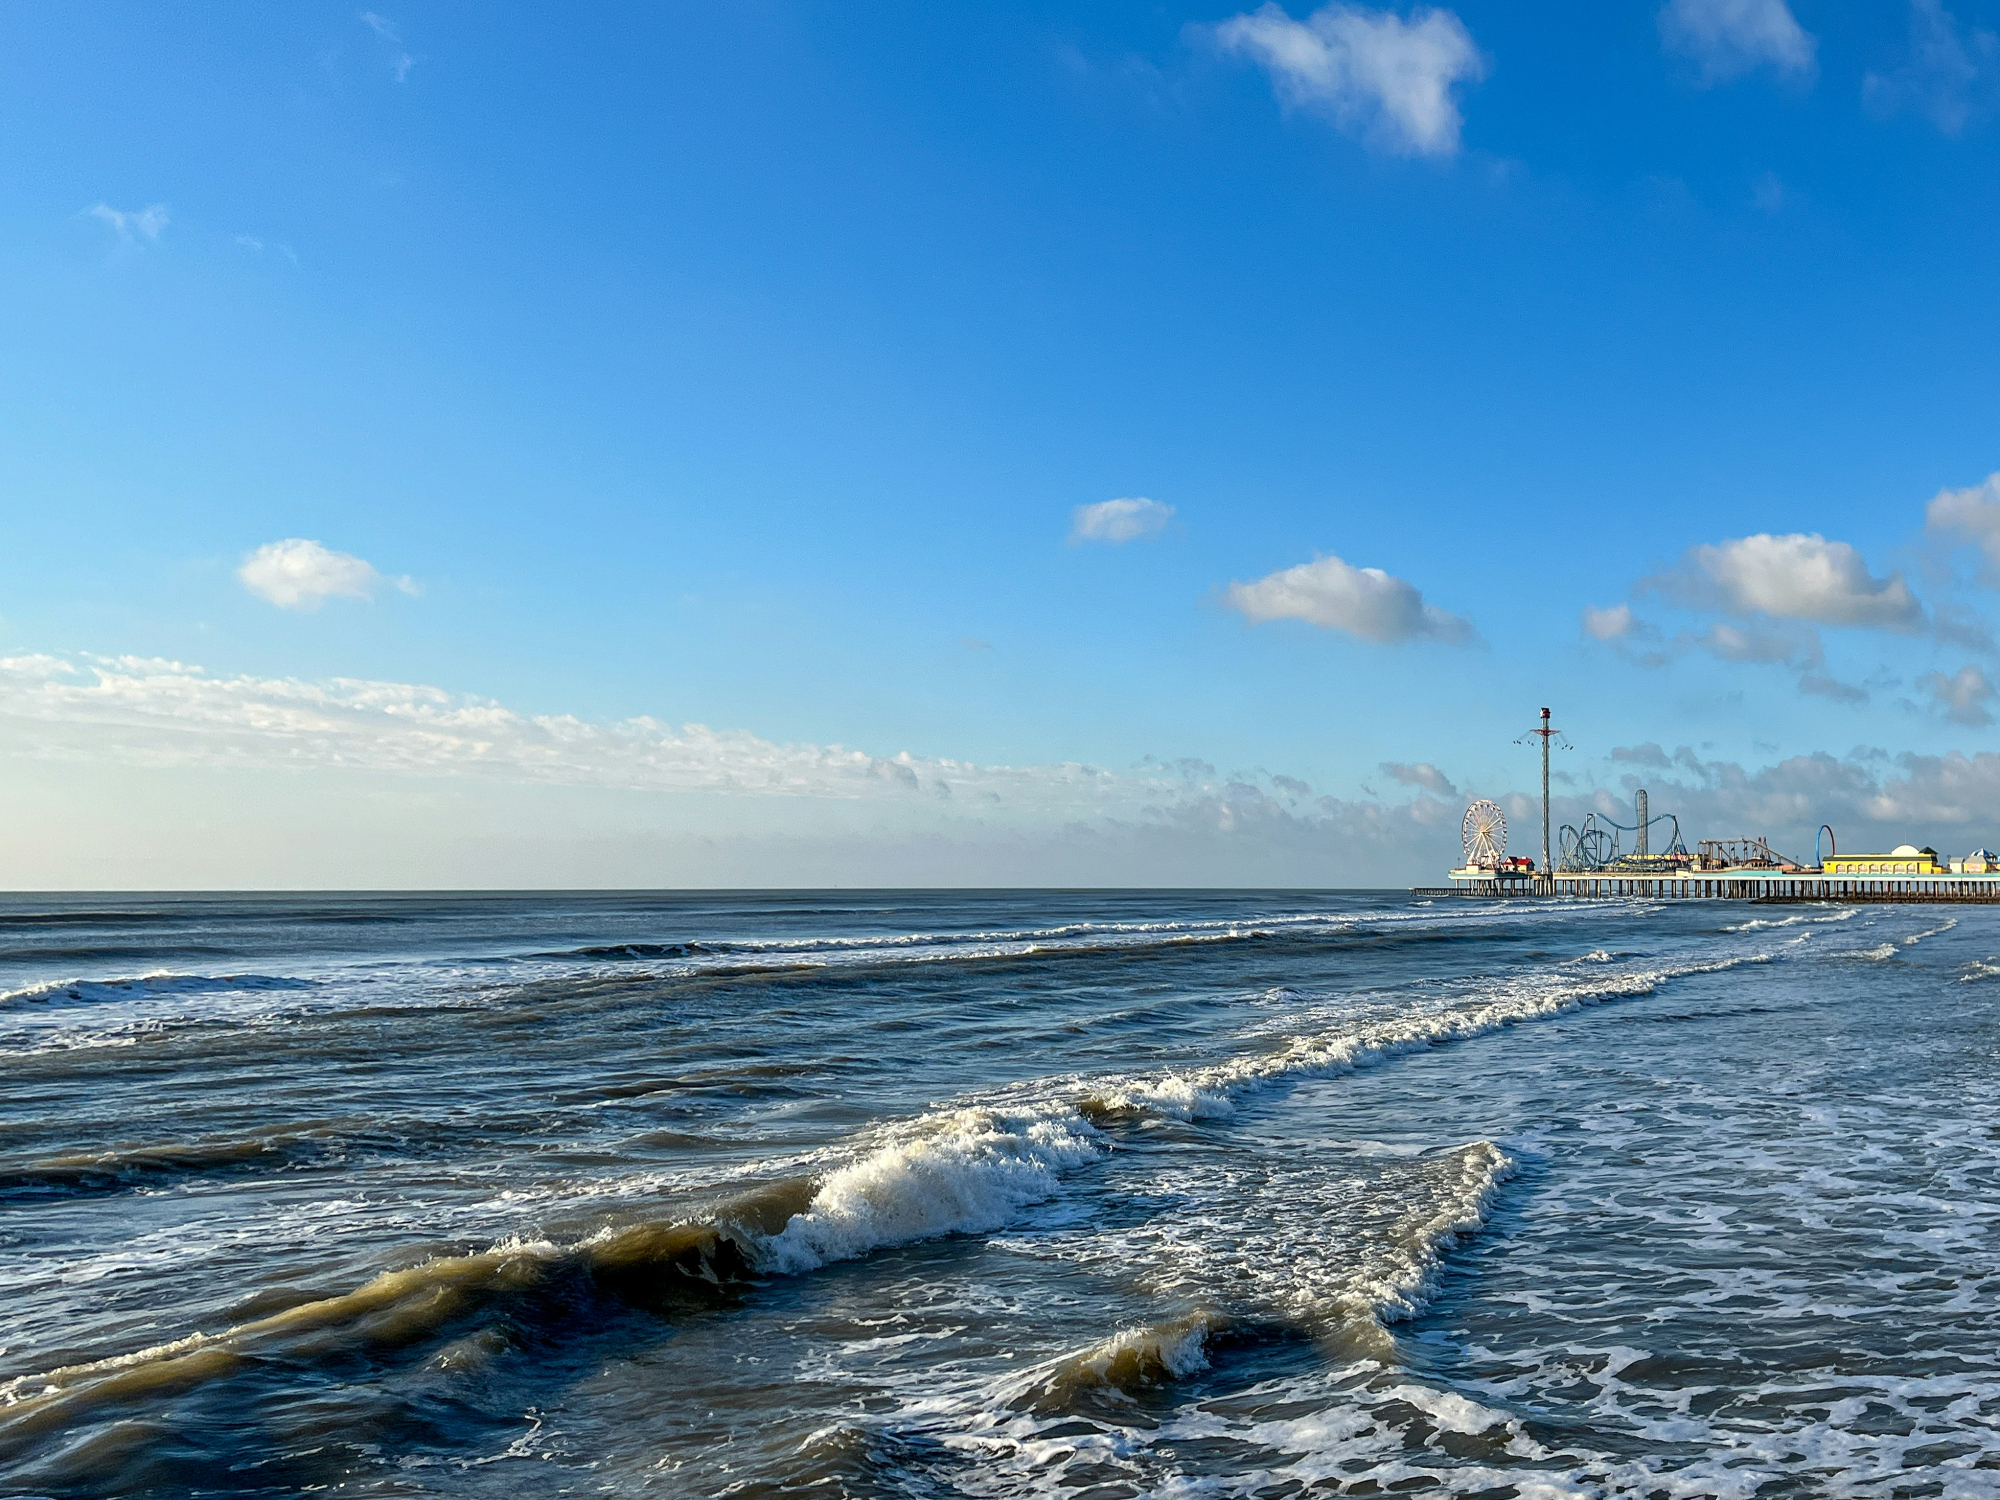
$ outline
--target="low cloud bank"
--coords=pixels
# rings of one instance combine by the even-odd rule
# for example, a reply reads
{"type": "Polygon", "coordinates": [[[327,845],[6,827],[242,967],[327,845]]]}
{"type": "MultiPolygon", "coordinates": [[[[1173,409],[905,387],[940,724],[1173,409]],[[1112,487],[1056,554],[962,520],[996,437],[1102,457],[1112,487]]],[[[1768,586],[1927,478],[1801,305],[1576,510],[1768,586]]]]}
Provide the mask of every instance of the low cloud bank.
{"type": "Polygon", "coordinates": [[[1656,743],[1614,748],[1611,755],[1624,796],[1605,789],[1590,797],[1559,800],[1559,819],[1573,823],[1590,810],[1630,823],[1632,788],[1647,787],[1653,812],[1677,814],[1685,839],[1767,836],[1780,851],[1810,860],[1816,831],[1823,822],[1834,827],[1839,846],[1850,851],[1892,847],[1903,842],[1929,843],[1943,851],[2000,843],[2000,752],[1892,755],[1877,748],[1861,746],[1841,757],[1823,751],[1790,757],[1757,769],[1732,761],[1704,759],[1685,745],[1669,753],[1656,743]]]}
{"type": "MultiPolygon", "coordinates": [[[[1426,794],[1402,801],[1333,798],[1290,776],[1223,772],[1201,761],[1149,759],[1118,771],[1077,763],[1010,766],[765,739],[750,732],[640,718],[598,724],[567,715],[525,715],[496,702],[414,683],[216,676],[191,665],[160,659],[39,656],[0,658],[0,721],[11,720],[9,742],[46,761],[184,769],[446,779],[491,801],[507,787],[580,789],[681,799],[688,813],[669,836],[731,847],[762,840],[770,859],[737,849],[729,868],[766,871],[757,883],[798,884],[801,877],[775,850],[853,847],[877,880],[945,878],[962,883],[1378,884],[1412,880],[1455,855],[1458,808],[1426,794]],[[782,837],[740,832],[774,823],[762,809],[789,800],[782,837]]],[[[1428,767],[1411,784],[1451,785],[1428,767]]]]}
{"type": "MultiPolygon", "coordinates": [[[[1226,773],[1203,761],[1150,759],[1116,770],[1075,763],[1012,766],[769,740],[748,732],[638,718],[609,722],[521,713],[493,701],[413,683],[217,676],[175,661],[44,656],[0,657],[0,719],[21,817],[46,836],[21,835],[16,881],[52,885],[374,884],[512,884],[1019,884],[1358,886],[1434,884],[1458,857],[1463,797],[1496,795],[1516,827],[1512,852],[1529,852],[1540,809],[1532,794],[1480,785],[1428,762],[1384,764],[1394,794],[1334,797],[1281,773],[1226,773]],[[79,862],[98,837],[117,859],[110,875],[79,862]]],[[[1677,813],[1686,839],[1765,835],[1781,850],[1809,858],[1817,825],[1831,822],[1846,850],[1917,842],[1948,850],[2000,845],[2000,752],[1893,757],[1877,748],[1799,755],[1757,768],[1648,743],[1615,748],[1596,768],[1597,789],[1556,798],[1555,821],[1575,823],[1592,810],[1629,822],[1633,789],[1648,787],[1654,811],[1677,813]]],[[[1985,679],[1958,676],[1933,685],[1941,706],[1973,719],[1990,701],[1985,679]]]]}

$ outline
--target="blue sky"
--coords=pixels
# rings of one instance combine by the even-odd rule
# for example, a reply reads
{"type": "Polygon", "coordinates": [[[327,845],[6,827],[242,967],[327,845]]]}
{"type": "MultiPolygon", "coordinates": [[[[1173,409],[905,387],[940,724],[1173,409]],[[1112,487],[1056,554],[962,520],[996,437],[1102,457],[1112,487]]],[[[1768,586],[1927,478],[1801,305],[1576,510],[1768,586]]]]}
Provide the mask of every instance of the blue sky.
{"type": "Polygon", "coordinates": [[[0,558],[7,882],[15,885],[1389,882],[1428,878],[1453,853],[1465,795],[1530,791],[1532,756],[1513,742],[1546,701],[1569,730],[1564,808],[1623,805],[1637,777],[1705,834],[1804,838],[1825,817],[1860,841],[2000,842],[1989,564],[2000,567],[2000,342],[1999,5],[1673,0],[1667,6],[699,7],[13,7],[0,75],[0,558]]]}

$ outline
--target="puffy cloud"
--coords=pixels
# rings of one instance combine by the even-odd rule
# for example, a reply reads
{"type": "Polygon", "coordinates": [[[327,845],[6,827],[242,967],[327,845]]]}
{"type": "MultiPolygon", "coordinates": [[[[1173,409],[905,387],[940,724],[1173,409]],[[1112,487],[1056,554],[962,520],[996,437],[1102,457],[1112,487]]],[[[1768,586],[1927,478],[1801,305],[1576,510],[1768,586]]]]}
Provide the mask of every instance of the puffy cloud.
{"type": "Polygon", "coordinates": [[[1953,722],[1974,727],[1984,727],[1995,722],[1989,707],[1995,696],[1995,690],[1978,667],[1967,665],[1951,676],[1934,671],[1918,679],[1918,686],[1926,691],[1953,722]]]}
{"type": "Polygon", "coordinates": [[[1336,556],[1329,556],[1279,571],[1251,583],[1231,582],[1226,593],[1227,603],[1255,623],[1290,617],[1380,643],[1427,639],[1462,645],[1477,639],[1470,622],[1427,603],[1418,588],[1377,568],[1355,568],[1336,556]]]}
{"type": "Polygon", "coordinates": [[[1816,39],[1802,29],[1785,0],[1670,0],[1657,16],[1662,39],[1669,50],[1692,60],[1699,66],[1704,83],[1720,83],[1767,65],[1784,74],[1809,77],[1815,69],[1816,39]]]}
{"type": "Polygon", "coordinates": [[[1926,528],[1933,533],[1961,537],[1979,546],[1993,564],[2000,565],[2000,472],[1995,472],[1978,484],[1958,489],[1942,489],[1926,506],[1926,528]]]}
{"type": "Polygon", "coordinates": [[[1755,535],[1691,549],[1677,572],[1646,580],[1646,585],[1693,604],[1715,606],[1740,615],[1759,614],[1826,625],[1915,630],[1924,624],[1924,611],[1900,574],[1876,579],[1855,547],[1815,534],[1755,535]]]}
{"type": "Polygon", "coordinates": [[[1995,807],[2000,807],[2000,754],[1953,752],[1943,756],[1904,755],[1898,763],[1905,775],[1885,782],[1864,803],[1866,813],[1880,823],[1935,823],[1974,830],[1981,844],[1997,843],[1995,807]]]}
{"type": "Polygon", "coordinates": [[[153,204],[141,210],[119,211],[100,201],[85,212],[108,225],[122,242],[131,243],[142,240],[149,242],[157,240],[170,221],[169,211],[166,204],[153,204]]]}
{"type": "Polygon", "coordinates": [[[1399,783],[1417,787],[1445,797],[1456,797],[1459,791],[1451,780],[1429,762],[1411,763],[1383,763],[1379,769],[1399,783]]]}
{"type": "MultiPolygon", "coordinates": [[[[1676,813],[1690,848],[1697,839],[1767,834],[1774,848],[1808,858],[1820,823],[1832,824],[1843,849],[1888,848],[1905,841],[1945,849],[2000,842],[2000,754],[1888,757],[1878,750],[1859,749],[1842,758],[1823,752],[1794,756],[1754,770],[1732,761],[1705,761],[1685,746],[1666,758],[1655,745],[1613,756],[1647,768],[1645,774],[1627,773],[1625,786],[1647,785],[1654,813],[1676,813]]],[[[1573,823],[1588,807],[1580,801],[1559,805],[1558,816],[1573,823]]]]}
{"type": "Polygon", "coordinates": [[[1375,148],[1392,154],[1449,156],[1459,149],[1462,121],[1454,89],[1484,76],[1487,65],[1460,19],[1452,11],[1419,7],[1406,20],[1391,11],[1339,3],[1327,4],[1302,21],[1293,19],[1279,4],[1269,3],[1216,25],[1211,34],[1221,48],[1251,57],[1269,72],[1279,99],[1288,106],[1319,110],[1375,148]]]}
{"type": "MultiPolygon", "coordinates": [[[[369,599],[385,580],[372,565],[359,557],[330,550],[317,541],[295,538],[268,543],[247,555],[236,574],[250,592],[281,608],[315,609],[330,597],[369,599]]],[[[405,592],[416,593],[415,584],[405,577],[389,581],[405,592]]]]}
{"type": "Polygon", "coordinates": [[[1120,544],[1143,538],[1157,536],[1174,516],[1176,508],[1148,498],[1133,497],[1113,499],[1075,507],[1069,539],[1072,543],[1090,541],[1120,544]]]}
{"type": "Polygon", "coordinates": [[[1581,614],[1583,632],[1598,641],[1611,641],[1624,638],[1632,634],[1637,622],[1630,605],[1620,604],[1604,608],[1586,607],[1581,614]]]}
{"type": "Polygon", "coordinates": [[[2000,37],[1976,26],[1963,29],[1938,0],[1911,0],[1911,33],[1908,53],[1901,67],[1887,73],[1868,72],[1863,79],[1863,100],[1869,109],[1884,116],[1911,109],[1923,115],[1944,134],[1957,136],[1971,119],[1980,92],[1991,92],[1995,63],[2000,61],[2000,37]]]}

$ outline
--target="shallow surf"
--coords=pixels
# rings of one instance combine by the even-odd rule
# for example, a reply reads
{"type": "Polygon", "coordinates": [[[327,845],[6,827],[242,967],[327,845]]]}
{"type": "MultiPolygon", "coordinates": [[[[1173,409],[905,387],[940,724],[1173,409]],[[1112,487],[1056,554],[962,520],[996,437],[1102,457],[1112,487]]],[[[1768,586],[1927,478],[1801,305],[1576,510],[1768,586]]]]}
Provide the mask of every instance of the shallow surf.
{"type": "Polygon", "coordinates": [[[0,923],[0,1493],[27,1495],[624,1493],[1034,1494],[1999,1495],[2000,1102],[1989,1042],[1999,1013],[2000,923],[1887,908],[1802,909],[1776,922],[1699,903],[1415,903],[1393,894],[1113,893],[7,898],[0,923]]]}

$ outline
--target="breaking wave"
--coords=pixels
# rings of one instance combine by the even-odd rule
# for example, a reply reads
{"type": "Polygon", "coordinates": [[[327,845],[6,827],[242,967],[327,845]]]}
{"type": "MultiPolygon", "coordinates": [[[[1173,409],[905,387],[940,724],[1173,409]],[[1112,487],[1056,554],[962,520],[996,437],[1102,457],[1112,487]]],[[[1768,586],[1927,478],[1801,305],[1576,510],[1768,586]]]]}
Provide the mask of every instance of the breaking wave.
{"type": "Polygon", "coordinates": [[[1489,940],[1494,925],[1503,925],[1519,914],[1474,909],[1446,926],[1411,909],[1361,912],[1283,912],[1208,921],[1082,921],[1056,926],[813,937],[597,944],[536,952],[525,956],[536,961],[595,963],[676,963],[698,972],[713,972],[708,960],[726,960],[730,972],[895,962],[943,962],[1053,956],[1083,957],[1151,948],[1291,940],[1371,944],[1417,942],[1428,944],[1489,940]]]}
{"type": "Polygon", "coordinates": [[[1429,1158],[1408,1188],[1408,1208],[1370,1242],[1317,1258],[1318,1271],[1302,1284],[1283,1267],[1249,1265],[1235,1250],[1216,1245],[1206,1226],[1196,1244],[1167,1246],[1180,1280],[1212,1289],[1202,1306],[1155,1323],[1122,1328],[1095,1345],[1045,1361],[963,1401],[960,1414],[981,1425],[1010,1410],[1056,1416],[1090,1409],[1106,1396],[1127,1397],[1202,1373],[1230,1346],[1278,1338],[1311,1338],[1323,1351],[1341,1350],[1351,1357],[1389,1360],[1393,1349],[1385,1326],[1417,1316],[1433,1297],[1449,1252],[1487,1224],[1499,1188],[1515,1171],[1515,1162],[1492,1142],[1482,1140],[1429,1158]],[[1216,1306],[1215,1291],[1228,1287],[1232,1308],[1216,1306]]]}
{"type": "Polygon", "coordinates": [[[1237,1094],[1292,1076],[1348,1072],[1408,1053],[1573,1011],[1592,1004],[1650,994],[1672,979],[1771,962],[1770,954],[1755,954],[1588,979],[1547,976],[1517,981],[1508,995],[1474,1004],[1392,1016],[1329,1034],[1295,1037],[1279,1051],[1156,1078],[1119,1083],[1086,1096],[1082,1107],[1093,1120],[1103,1121],[1145,1113],[1184,1121],[1232,1114],[1237,1094]]]}
{"type": "MultiPolygon", "coordinates": [[[[610,1227],[579,1241],[518,1239],[385,1272],[356,1289],[115,1358],[70,1366],[0,1384],[0,1444],[63,1425],[93,1404],[227,1376],[266,1352],[313,1358],[334,1351],[431,1350],[438,1359],[475,1358],[479,1335],[505,1343],[537,1328],[568,1327],[580,1311],[610,1304],[670,1312],[727,1302],[764,1277],[798,1274],[896,1245],[999,1228],[1060,1191],[1063,1176],[1104,1157],[1116,1143],[1103,1127],[1138,1113],[1187,1120],[1231,1113],[1237,1096],[1289,1077],[1350,1070],[1409,1051],[1470,1038],[1604,1001],[1649,994],[1671,979],[1769,961],[1761,954],[1621,974],[1521,979],[1496,998],[1408,1015],[1346,1023],[1270,1052],[1184,1073],[1108,1081],[1040,1100],[940,1110],[872,1133],[847,1161],[818,1176],[776,1180],[722,1202],[707,1215],[610,1227]]],[[[1351,1324],[1360,1332],[1414,1313],[1431,1294],[1444,1250],[1483,1223],[1492,1194],[1513,1165],[1497,1147],[1482,1140],[1433,1160],[1409,1212],[1368,1258],[1342,1269],[1340,1283],[1276,1297],[1271,1308],[1287,1318],[1351,1324]]],[[[1122,1333],[1080,1357],[1073,1381],[1124,1382],[1174,1378],[1197,1369],[1224,1324],[1202,1315],[1162,1331],[1122,1333]]],[[[122,1173],[214,1166],[258,1147],[218,1143],[213,1161],[143,1151],[122,1162],[47,1163],[60,1171],[122,1173]]],[[[251,980],[152,975],[142,982],[238,987],[251,980]]]]}
{"type": "Polygon", "coordinates": [[[923,1118],[905,1136],[880,1147],[823,1178],[808,1207],[762,1247],[761,1258],[771,1270],[795,1273],[885,1247],[949,1234],[997,1229],[1025,1207],[1055,1195],[1062,1174],[1103,1154],[1105,1138],[1076,1112],[1060,1105],[1038,1110],[1006,1112],[982,1108],[965,1109],[923,1118]]]}
{"type": "Polygon", "coordinates": [[[0,1005],[95,1003],[173,996],[314,989],[319,981],[295,977],[249,974],[219,976],[157,972],[127,977],[50,981],[0,993],[0,1005]]]}

